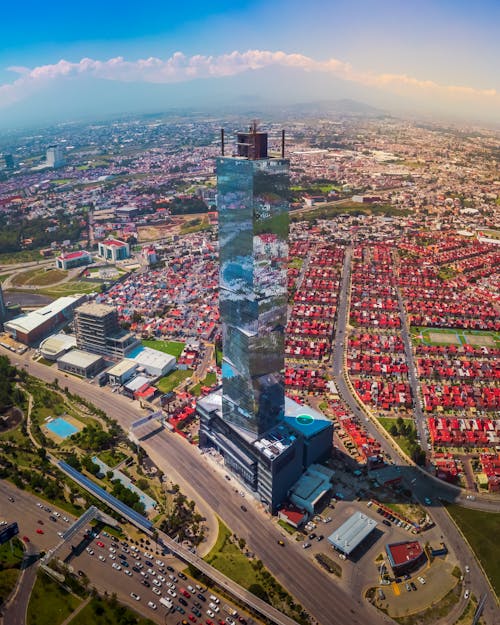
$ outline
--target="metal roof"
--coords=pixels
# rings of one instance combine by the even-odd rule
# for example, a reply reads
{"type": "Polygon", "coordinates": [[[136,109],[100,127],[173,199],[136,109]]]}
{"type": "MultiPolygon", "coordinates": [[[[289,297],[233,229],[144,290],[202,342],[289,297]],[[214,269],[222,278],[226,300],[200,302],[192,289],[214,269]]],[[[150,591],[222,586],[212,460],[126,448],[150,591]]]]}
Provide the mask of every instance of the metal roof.
{"type": "Polygon", "coordinates": [[[357,511],[345,522],[328,537],[328,541],[337,549],[348,556],[377,526],[377,522],[373,519],[362,513],[357,511]]]}

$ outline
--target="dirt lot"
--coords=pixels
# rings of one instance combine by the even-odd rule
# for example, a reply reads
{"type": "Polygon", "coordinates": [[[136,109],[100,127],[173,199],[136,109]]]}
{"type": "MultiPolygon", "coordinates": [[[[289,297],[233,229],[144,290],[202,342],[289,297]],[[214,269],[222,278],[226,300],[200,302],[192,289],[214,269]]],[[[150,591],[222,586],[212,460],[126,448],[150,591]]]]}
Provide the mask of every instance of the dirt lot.
{"type": "Polygon", "coordinates": [[[430,331],[429,334],[430,341],[433,343],[451,344],[460,345],[460,341],[459,337],[455,334],[447,333],[434,332],[430,331]]]}
{"type": "Polygon", "coordinates": [[[170,223],[146,226],[140,226],[137,228],[138,242],[145,242],[157,240],[179,233],[182,226],[185,222],[200,217],[197,213],[191,215],[173,216],[170,223]]]}

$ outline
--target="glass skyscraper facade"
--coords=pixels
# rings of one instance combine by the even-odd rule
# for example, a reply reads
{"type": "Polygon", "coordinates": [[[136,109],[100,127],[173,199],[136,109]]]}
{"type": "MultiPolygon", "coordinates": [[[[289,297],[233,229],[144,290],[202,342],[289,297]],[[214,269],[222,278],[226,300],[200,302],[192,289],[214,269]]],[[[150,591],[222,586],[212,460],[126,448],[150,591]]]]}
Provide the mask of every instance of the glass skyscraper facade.
{"type": "Polygon", "coordinates": [[[284,415],[284,337],[287,318],[287,269],[289,217],[289,160],[281,158],[272,158],[259,154],[259,158],[233,157],[221,157],[217,159],[217,198],[219,222],[220,282],[220,308],[223,342],[222,385],[222,418],[258,437],[280,422],[284,415]]]}

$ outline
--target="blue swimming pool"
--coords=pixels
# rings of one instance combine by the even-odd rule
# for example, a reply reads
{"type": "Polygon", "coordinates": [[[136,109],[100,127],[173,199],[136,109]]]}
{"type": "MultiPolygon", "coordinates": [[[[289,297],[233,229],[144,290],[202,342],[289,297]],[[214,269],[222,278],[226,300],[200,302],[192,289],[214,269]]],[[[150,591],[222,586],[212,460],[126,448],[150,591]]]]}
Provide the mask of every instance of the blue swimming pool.
{"type": "Polygon", "coordinates": [[[64,419],[59,417],[46,424],[46,427],[55,434],[63,439],[68,437],[78,432],[78,428],[73,425],[64,419]]]}

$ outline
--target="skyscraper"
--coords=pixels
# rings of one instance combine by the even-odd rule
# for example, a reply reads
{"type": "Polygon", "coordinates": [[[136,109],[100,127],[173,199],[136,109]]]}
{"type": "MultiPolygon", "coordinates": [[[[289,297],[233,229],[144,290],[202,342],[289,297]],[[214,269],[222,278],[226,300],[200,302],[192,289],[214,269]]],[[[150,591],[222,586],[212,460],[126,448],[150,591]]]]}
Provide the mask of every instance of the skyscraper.
{"type": "Polygon", "coordinates": [[[217,202],[219,217],[220,293],[220,307],[223,341],[223,357],[222,372],[223,380],[222,413],[224,420],[259,435],[278,423],[284,416],[284,336],[287,312],[288,203],[289,161],[283,158],[269,158],[267,154],[267,134],[257,132],[254,126],[248,133],[238,133],[238,156],[217,158],[217,202]]]}
{"type": "Polygon", "coordinates": [[[59,145],[52,145],[47,148],[46,153],[46,161],[45,166],[48,167],[57,168],[63,166],[65,163],[64,153],[62,147],[59,145]]]}
{"type": "Polygon", "coordinates": [[[199,443],[202,448],[215,448],[223,457],[226,468],[258,496],[274,514],[302,473],[304,468],[330,452],[332,437],[332,424],[316,411],[310,411],[284,396],[284,343],[287,318],[287,289],[289,161],[283,157],[283,146],[280,158],[269,158],[267,150],[267,133],[258,132],[255,125],[247,132],[237,133],[237,155],[217,158],[217,201],[219,228],[220,286],[220,312],[223,346],[222,387],[198,401],[197,409],[200,419],[199,443]]]}

